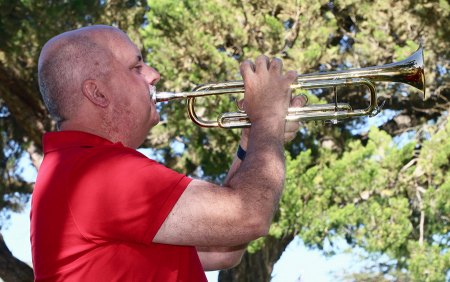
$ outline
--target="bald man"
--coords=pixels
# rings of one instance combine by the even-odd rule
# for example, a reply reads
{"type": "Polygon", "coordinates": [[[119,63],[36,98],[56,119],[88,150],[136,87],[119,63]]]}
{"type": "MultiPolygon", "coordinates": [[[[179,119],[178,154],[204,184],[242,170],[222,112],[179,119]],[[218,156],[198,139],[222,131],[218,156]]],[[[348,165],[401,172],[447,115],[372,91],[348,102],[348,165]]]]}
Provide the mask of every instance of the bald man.
{"type": "Polygon", "coordinates": [[[306,102],[303,98],[291,99],[289,87],[297,77],[294,71],[283,73],[281,60],[259,56],[255,62],[245,61],[240,68],[245,84],[245,108],[252,123],[251,129],[243,131],[240,145],[243,149],[233,163],[224,184],[220,186],[178,174],[134,150],[142,144],[148,133],[159,121],[159,115],[148,91],[161,78],[157,71],[144,63],[140,51],[121,30],[107,26],[92,26],[64,33],[55,37],[45,44],[40,55],[38,68],[39,84],[44,101],[52,117],[56,121],[58,131],[44,134],[44,159],[39,172],[32,200],[31,221],[32,255],[36,281],[207,281],[203,271],[230,268],[239,262],[248,242],[267,234],[282,191],[285,174],[283,150],[284,138],[291,140],[300,126],[296,123],[285,123],[285,117],[290,103],[301,106],[306,102]]]}

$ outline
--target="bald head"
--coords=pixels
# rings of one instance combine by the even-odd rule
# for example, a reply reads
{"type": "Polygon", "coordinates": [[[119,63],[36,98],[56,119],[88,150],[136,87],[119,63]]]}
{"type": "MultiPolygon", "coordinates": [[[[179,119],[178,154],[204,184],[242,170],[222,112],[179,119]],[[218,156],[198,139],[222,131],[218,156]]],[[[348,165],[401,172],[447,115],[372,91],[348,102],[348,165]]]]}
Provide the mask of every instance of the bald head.
{"type": "Polygon", "coordinates": [[[112,51],[113,45],[113,38],[121,37],[129,39],[124,32],[116,28],[108,26],[91,26],[63,33],[51,39],[44,46],[39,57],[38,70],[39,86],[44,101],[52,117],[56,121],[58,125],[74,116],[80,105],[81,99],[81,90],[83,82],[88,79],[96,79],[103,78],[109,74],[111,61],[114,55],[112,51]]]}

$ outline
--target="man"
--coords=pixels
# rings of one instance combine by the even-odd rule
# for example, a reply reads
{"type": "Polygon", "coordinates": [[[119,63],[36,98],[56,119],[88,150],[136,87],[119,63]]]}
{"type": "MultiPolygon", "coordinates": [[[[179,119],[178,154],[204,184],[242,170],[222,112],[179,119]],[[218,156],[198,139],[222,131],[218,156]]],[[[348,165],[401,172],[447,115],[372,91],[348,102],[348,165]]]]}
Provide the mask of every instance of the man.
{"type": "MultiPolygon", "coordinates": [[[[107,26],[92,26],[64,33],[52,39],[43,47],[39,60],[39,83],[43,98],[50,113],[57,123],[59,131],[46,134],[43,139],[45,156],[39,172],[32,201],[31,220],[31,236],[35,281],[206,281],[203,270],[222,269],[232,267],[239,262],[247,243],[267,233],[282,190],[285,173],[283,151],[283,138],[291,139],[299,124],[286,123],[285,118],[291,99],[289,87],[296,78],[294,70],[283,74],[281,60],[259,56],[254,63],[247,61],[241,64],[241,71],[245,84],[245,109],[252,123],[251,129],[243,131],[240,145],[246,152],[245,160],[235,159],[223,186],[189,178],[173,171],[141,155],[135,149],[142,144],[150,129],[158,123],[159,116],[149,94],[149,88],[155,85],[160,77],[158,72],[144,63],[140,51],[121,30],[107,26]]],[[[291,101],[297,105],[306,103],[301,97],[291,101]]]]}

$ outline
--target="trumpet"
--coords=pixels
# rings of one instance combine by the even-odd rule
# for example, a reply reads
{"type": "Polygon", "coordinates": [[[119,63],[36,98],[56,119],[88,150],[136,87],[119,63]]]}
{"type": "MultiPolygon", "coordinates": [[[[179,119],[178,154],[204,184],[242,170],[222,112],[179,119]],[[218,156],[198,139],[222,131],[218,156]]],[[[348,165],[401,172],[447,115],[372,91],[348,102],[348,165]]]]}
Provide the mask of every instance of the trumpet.
{"type": "MultiPolygon", "coordinates": [[[[377,101],[377,97],[374,82],[393,82],[407,84],[421,91],[426,100],[423,49],[419,49],[407,58],[401,61],[384,65],[339,71],[306,74],[298,75],[296,83],[290,85],[291,89],[305,89],[334,88],[335,102],[327,104],[314,104],[302,107],[289,107],[286,121],[327,121],[335,123],[343,119],[364,116],[375,116],[382,110],[377,101]],[[353,109],[350,104],[337,102],[336,87],[348,86],[359,85],[367,87],[369,91],[369,106],[364,109],[353,109]]],[[[198,116],[195,110],[195,98],[214,95],[227,95],[244,93],[244,81],[229,81],[218,83],[208,83],[195,87],[192,92],[156,92],[153,88],[150,92],[154,103],[179,99],[187,99],[188,113],[193,122],[199,126],[204,127],[237,128],[250,127],[251,123],[245,111],[241,110],[221,114],[216,120],[205,120],[198,116]]]]}

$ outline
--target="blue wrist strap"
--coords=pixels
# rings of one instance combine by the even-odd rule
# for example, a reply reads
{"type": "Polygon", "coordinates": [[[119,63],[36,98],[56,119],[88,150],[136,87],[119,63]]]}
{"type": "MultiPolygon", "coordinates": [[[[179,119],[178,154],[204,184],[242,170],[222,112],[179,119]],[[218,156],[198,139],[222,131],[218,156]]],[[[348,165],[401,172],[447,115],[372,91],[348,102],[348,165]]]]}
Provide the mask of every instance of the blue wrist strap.
{"type": "Polygon", "coordinates": [[[246,151],[239,145],[237,153],[237,157],[242,161],[245,159],[246,155],[246,151]]]}

